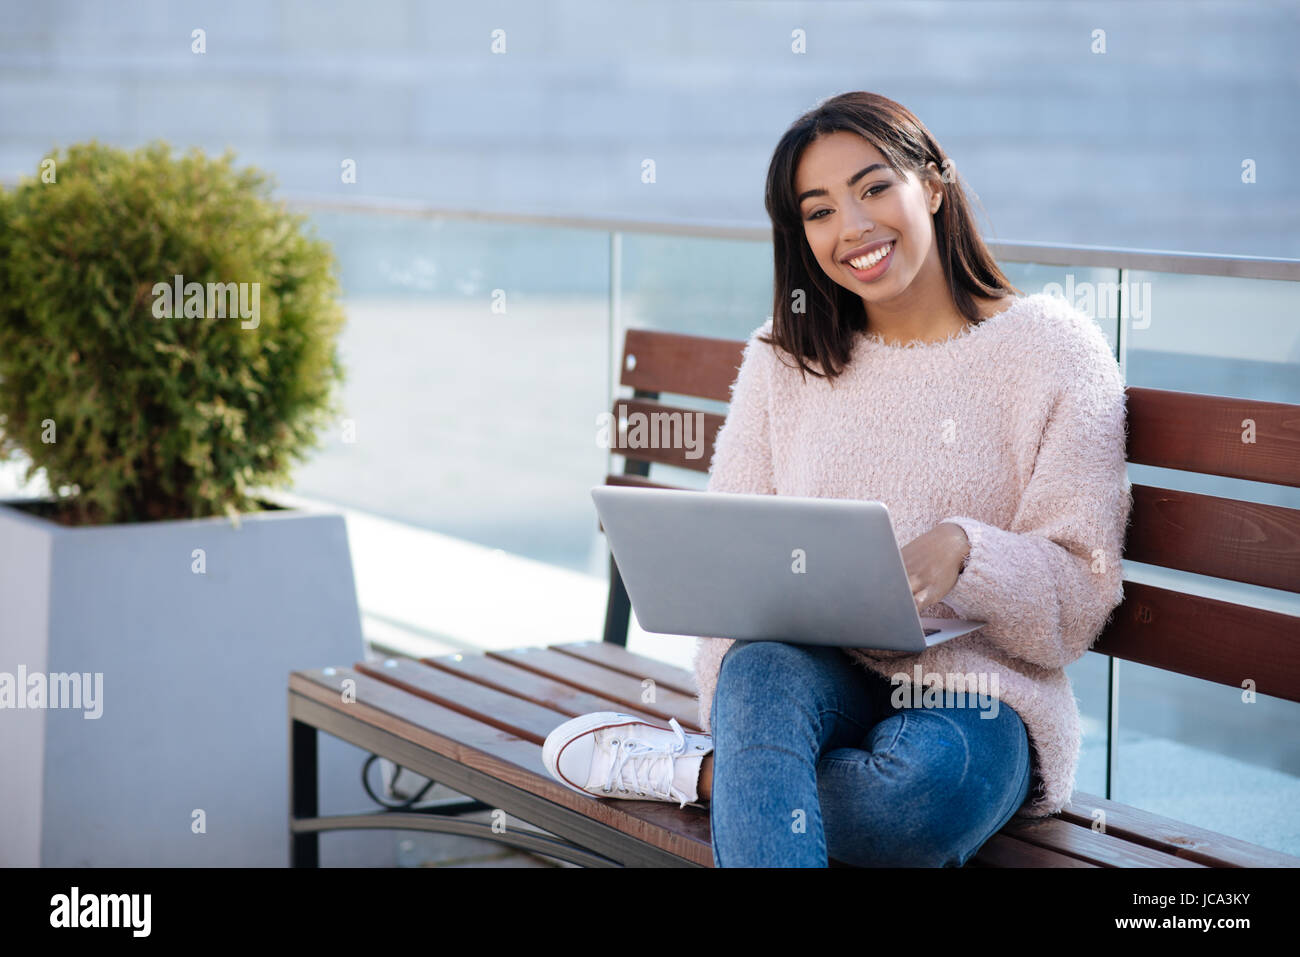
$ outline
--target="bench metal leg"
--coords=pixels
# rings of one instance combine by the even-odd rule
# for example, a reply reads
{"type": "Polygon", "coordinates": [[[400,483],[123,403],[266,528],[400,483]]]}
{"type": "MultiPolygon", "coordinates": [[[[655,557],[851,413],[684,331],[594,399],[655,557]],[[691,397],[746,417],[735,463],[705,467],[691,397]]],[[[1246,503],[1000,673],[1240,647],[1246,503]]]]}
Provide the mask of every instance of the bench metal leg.
{"type": "Polygon", "coordinates": [[[414,812],[380,811],[366,813],[295,819],[291,824],[294,834],[315,836],[325,831],[370,829],[419,831],[472,837],[547,856],[585,867],[622,867],[620,863],[559,838],[518,830],[495,832],[489,823],[459,820],[445,815],[414,812]]]}
{"type": "MultiPolygon", "coordinates": [[[[611,550],[610,557],[610,589],[607,601],[607,608],[603,641],[626,648],[630,619],[631,608],[630,600],[611,550]]],[[[624,474],[648,478],[650,473],[650,462],[625,459],[624,474]]],[[[656,391],[635,389],[633,398],[658,401],[660,393],[656,391]]]]}
{"type": "Polygon", "coordinates": [[[630,599],[615,561],[611,553],[609,560],[611,586],[608,599],[603,641],[615,645],[626,647],[631,611],[630,599]]]}
{"type": "Polygon", "coordinates": [[[316,818],[318,814],[318,733],[316,727],[291,718],[289,750],[290,777],[289,786],[290,808],[290,832],[289,867],[319,868],[319,831],[301,830],[295,825],[299,820],[316,818]]]}
{"type": "Polygon", "coordinates": [[[1106,768],[1104,796],[1107,800],[1113,800],[1116,792],[1118,772],[1118,743],[1120,715],[1120,658],[1108,657],[1107,723],[1106,740],[1106,768]]]}

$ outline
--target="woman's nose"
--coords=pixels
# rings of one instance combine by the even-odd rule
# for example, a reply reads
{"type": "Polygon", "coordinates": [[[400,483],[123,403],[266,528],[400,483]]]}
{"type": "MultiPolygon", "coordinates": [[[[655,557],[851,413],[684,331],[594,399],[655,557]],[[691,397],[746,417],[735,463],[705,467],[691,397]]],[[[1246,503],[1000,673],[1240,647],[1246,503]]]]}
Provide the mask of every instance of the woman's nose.
{"type": "Polygon", "coordinates": [[[874,229],[874,224],[866,212],[851,207],[845,211],[843,219],[843,230],[842,237],[847,243],[862,239],[866,240],[874,229]]]}

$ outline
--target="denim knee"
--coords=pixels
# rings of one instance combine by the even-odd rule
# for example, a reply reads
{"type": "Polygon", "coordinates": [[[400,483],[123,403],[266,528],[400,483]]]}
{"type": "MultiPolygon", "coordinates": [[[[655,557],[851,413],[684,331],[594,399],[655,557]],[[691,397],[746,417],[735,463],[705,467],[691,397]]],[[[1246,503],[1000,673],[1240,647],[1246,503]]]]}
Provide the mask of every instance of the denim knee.
{"type": "Polygon", "coordinates": [[[838,650],[830,647],[798,645],[779,641],[753,641],[737,640],[728,649],[723,658],[719,672],[719,684],[725,678],[728,684],[752,685],[763,684],[784,688],[799,684],[798,677],[802,674],[808,679],[801,686],[811,686],[813,678],[822,673],[828,658],[838,654],[838,650]]]}
{"type": "Polygon", "coordinates": [[[1014,815],[1025,799],[1029,784],[1031,754],[1023,722],[1009,706],[996,719],[997,728],[971,721],[972,712],[905,710],[891,720],[896,729],[891,742],[877,750],[873,747],[835,749],[822,757],[817,790],[825,818],[828,852],[837,859],[859,867],[961,867],[1014,815]],[[1002,772],[1019,769],[1014,779],[1001,778],[1002,772]],[[975,760],[984,770],[968,767],[975,760]]]}

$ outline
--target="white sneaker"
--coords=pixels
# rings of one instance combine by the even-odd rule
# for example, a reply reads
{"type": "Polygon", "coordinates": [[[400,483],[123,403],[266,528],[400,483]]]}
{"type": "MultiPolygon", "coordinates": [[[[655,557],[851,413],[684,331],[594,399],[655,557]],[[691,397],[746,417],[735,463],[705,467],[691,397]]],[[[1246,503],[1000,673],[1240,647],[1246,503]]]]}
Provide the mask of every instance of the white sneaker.
{"type": "Polygon", "coordinates": [[[683,808],[689,803],[699,808],[697,786],[703,758],[713,750],[710,734],[684,732],[675,718],[669,719],[669,729],[623,713],[608,711],[589,713],[572,718],[551,731],[543,745],[543,761],[549,773],[570,789],[599,797],[676,802],[683,808]]]}

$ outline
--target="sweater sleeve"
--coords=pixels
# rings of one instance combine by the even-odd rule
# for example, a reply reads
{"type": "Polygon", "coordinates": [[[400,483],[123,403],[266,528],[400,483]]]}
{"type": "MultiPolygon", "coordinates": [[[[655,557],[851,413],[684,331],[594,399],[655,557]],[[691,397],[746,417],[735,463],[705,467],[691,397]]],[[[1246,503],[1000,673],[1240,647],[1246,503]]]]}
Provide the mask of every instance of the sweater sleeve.
{"type": "Polygon", "coordinates": [[[755,331],[746,343],[739,372],[731,387],[731,397],[727,416],[715,439],[707,486],[707,491],[758,494],[776,494],[770,437],[769,412],[770,385],[768,356],[772,347],[757,340],[758,335],[770,332],[770,323],[755,331]]]}
{"type": "Polygon", "coordinates": [[[1043,668],[1060,669],[1082,656],[1100,633],[1123,596],[1121,555],[1132,504],[1131,485],[1126,473],[1126,398],[1121,373],[1106,341],[1091,319],[1081,315],[1071,320],[1077,332],[1064,350],[1055,396],[1041,439],[1032,474],[1007,530],[963,515],[944,519],[963,528],[971,545],[966,567],[942,602],[963,618],[987,621],[981,633],[1006,653],[1043,668]]]}

